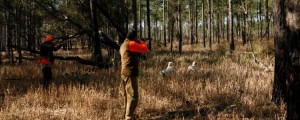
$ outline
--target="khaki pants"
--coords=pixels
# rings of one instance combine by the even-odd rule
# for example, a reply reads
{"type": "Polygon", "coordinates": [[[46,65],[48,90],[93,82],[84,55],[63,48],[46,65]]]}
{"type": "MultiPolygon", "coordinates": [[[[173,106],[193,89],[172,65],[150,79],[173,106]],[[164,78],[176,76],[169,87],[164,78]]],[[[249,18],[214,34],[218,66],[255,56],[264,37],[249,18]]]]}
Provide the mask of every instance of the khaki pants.
{"type": "Polygon", "coordinates": [[[126,104],[125,111],[125,118],[126,120],[130,120],[134,119],[134,114],[133,114],[137,106],[138,100],[138,87],[137,76],[124,76],[122,75],[124,89],[125,95],[125,106],[126,104]]]}

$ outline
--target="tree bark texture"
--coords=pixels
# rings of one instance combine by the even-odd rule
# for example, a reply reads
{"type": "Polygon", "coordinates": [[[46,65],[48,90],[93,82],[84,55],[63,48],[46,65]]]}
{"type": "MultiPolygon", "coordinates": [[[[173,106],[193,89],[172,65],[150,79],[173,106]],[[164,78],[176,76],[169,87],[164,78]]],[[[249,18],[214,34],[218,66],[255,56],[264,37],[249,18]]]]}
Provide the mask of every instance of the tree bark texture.
{"type": "Polygon", "coordinates": [[[132,13],[134,22],[133,27],[137,32],[137,5],[136,0],[132,0],[132,13]]]}
{"type": "Polygon", "coordinates": [[[181,0],[178,0],[178,28],[179,26],[178,31],[178,35],[179,49],[179,53],[181,56],[182,52],[182,20],[181,13],[182,15],[181,10],[181,0]]]}
{"type": "Polygon", "coordinates": [[[275,50],[275,70],[273,87],[272,100],[272,101],[278,105],[281,103],[281,100],[285,101],[286,97],[286,83],[285,85],[286,79],[286,59],[285,54],[287,50],[287,46],[285,42],[286,40],[286,32],[285,28],[286,24],[285,21],[284,2],[281,0],[274,0],[273,3],[274,24],[275,32],[274,36],[275,50]]]}
{"type": "Polygon", "coordinates": [[[287,57],[287,83],[287,119],[290,120],[299,120],[300,118],[300,8],[300,1],[298,0],[286,0],[285,7],[285,17],[287,34],[286,39],[287,49],[287,53],[285,54],[287,57]]]}
{"type": "Polygon", "coordinates": [[[207,20],[208,26],[208,33],[209,47],[211,51],[212,49],[212,35],[211,30],[212,32],[211,27],[211,22],[212,24],[211,20],[212,16],[211,13],[212,15],[211,10],[211,0],[207,0],[208,6],[208,22],[207,20]]]}
{"type": "Polygon", "coordinates": [[[274,37],[275,43],[275,72],[273,94],[273,101],[278,102],[281,96],[286,102],[287,106],[287,120],[296,120],[300,119],[300,77],[300,17],[299,19],[300,13],[300,2],[293,0],[274,0],[273,3],[274,22],[275,30],[275,39],[274,37]],[[286,89],[278,87],[281,84],[285,85],[286,89]],[[287,93],[284,96],[280,95],[285,93],[283,92],[287,93]]]}
{"type": "Polygon", "coordinates": [[[93,54],[96,60],[99,64],[102,64],[103,62],[102,53],[100,40],[100,36],[98,31],[99,31],[97,16],[97,10],[95,4],[96,6],[96,0],[90,0],[90,1],[91,17],[93,18],[91,18],[93,22],[92,26],[93,30],[93,37],[94,49],[93,54]]]}
{"type": "MultiPolygon", "coordinates": [[[[150,18],[150,5],[149,0],[147,0],[147,19],[148,33],[148,38],[151,38],[151,31],[150,18]]],[[[149,39],[148,47],[151,52],[152,41],[153,40],[149,39]]]]}
{"type": "Polygon", "coordinates": [[[229,28],[229,32],[230,44],[230,52],[233,52],[235,49],[234,41],[233,30],[233,22],[232,7],[232,0],[228,0],[228,19],[229,25],[228,23],[229,28]]]}
{"type": "Polygon", "coordinates": [[[206,46],[206,28],[205,13],[205,2],[204,4],[205,0],[202,0],[202,31],[203,45],[204,49],[206,46]]]}

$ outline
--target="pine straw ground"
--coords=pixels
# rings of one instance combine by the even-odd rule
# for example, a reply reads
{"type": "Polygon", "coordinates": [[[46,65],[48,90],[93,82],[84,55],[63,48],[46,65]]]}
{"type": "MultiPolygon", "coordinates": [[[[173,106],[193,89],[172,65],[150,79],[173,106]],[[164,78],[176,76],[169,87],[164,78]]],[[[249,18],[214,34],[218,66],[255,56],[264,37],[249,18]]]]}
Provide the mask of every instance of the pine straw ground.
{"type": "MultiPolygon", "coordinates": [[[[273,119],[283,119],[285,116],[285,105],[276,106],[271,102],[271,97],[274,72],[274,55],[273,43],[271,42],[257,43],[254,46],[255,54],[258,60],[265,65],[255,63],[253,57],[250,53],[250,46],[243,47],[238,43],[236,51],[232,54],[228,53],[228,45],[215,45],[213,50],[203,49],[201,45],[184,45],[183,49],[184,51],[181,56],[177,53],[171,53],[166,49],[159,49],[156,45],[152,53],[147,54],[147,60],[142,60],[140,63],[139,87],[140,99],[136,112],[136,116],[140,119],[213,119],[273,119]],[[166,67],[168,61],[173,61],[175,70],[171,74],[164,78],[159,75],[159,72],[166,67]],[[190,73],[186,71],[188,66],[195,60],[197,63],[198,71],[190,73]]],[[[81,120],[85,119],[118,120],[123,118],[124,111],[123,100],[120,83],[120,67],[117,59],[115,58],[116,66],[107,69],[97,70],[93,71],[93,68],[75,63],[63,61],[57,61],[53,69],[54,79],[52,83],[50,92],[43,92],[39,83],[41,80],[41,73],[40,68],[35,61],[26,61],[20,65],[2,65],[0,73],[1,83],[1,88],[5,95],[1,96],[2,104],[0,115],[0,119],[76,119],[81,120]]]]}

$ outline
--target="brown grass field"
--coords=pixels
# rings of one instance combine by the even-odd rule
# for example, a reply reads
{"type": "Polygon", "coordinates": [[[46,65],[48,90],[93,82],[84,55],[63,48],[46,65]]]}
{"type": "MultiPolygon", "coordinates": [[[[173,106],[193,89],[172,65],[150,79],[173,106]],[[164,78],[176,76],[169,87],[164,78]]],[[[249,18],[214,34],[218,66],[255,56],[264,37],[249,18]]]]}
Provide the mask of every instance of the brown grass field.
{"type": "MultiPolygon", "coordinates": [[[[254,43],[254,52],[260,63],[256,63],[250,51],[249,45],[243,47],[240,43],[236,43],[237,49],[232,55],[228,51],[229,45],[214,45],[213,50],[205,49],[199,44],[183,46],[183,55],[179,55],[177,52],[171,53],[167,47],[163,49],[155,46],[152,52],[147,54],[147,60],[140,60],[139,92],[140,96],[138,106],[136,110],[136,116],[140,119],[162,120],[169,119],[192,119],[199,120],[204,119],[213,120],[217,119],[224,120],[237,120],[241,119],[260,120],[279,120],[285,118],[285,105],[275,106],[271,101],[274,72],[274,52],[273,41],[258,42],[254,43]],[[174,62],[174,71],[169,75],[164,78],[158,73],[167,66],[168,61],[174,62]],[[187,72],[187,68],[195,59],[198,70],[195,72],[187,72]]],[[[0,83],[2,92],[0,118],[2,120],[12,120],[19,119],[24,120],[39,119],[62,120],[60,119],[89,120],[119,120],[123,118],[124,111],[121,81],[120,76],[120,64],[118,59],[115,59],[116,65],[107,69],[98,69],[94,71],[90,71],[92,67],[78,64],[73,62],[57,60],[53,68],[54,78],[49,92],[44,92],[39,83],[42,77],[40,68],[36,61],[26,61],[20,65],[1,65],[0,75],[1,81],[0,83]]],[[[77,55],[84,55],[84,52],[73,52],[77,55]]],[[[58,54],[65,55],[59,50],[58,54]]]]}

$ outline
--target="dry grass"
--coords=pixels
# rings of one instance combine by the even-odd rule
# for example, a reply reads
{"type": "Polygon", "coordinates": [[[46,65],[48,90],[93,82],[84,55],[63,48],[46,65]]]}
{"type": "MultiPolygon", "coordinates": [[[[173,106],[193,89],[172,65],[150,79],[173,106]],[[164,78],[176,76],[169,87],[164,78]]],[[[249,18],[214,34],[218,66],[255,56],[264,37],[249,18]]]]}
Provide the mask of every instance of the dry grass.
{"type": "MultiPolygon", "coordinates": [[[[249,51],[249,46],[242,47],[238,47],[235,53],[229,55],[227,48],[228,45],[215,45],[213,50],[202,49],[202,45],[184,46],[184,52],[181,56],[176,53],[171,53],[164,49],[154,48],[157,50],[147,55],[148,59],[140,63],[139,89],[140,95],[140,99],[136,113],[139,119],[237,119],[283,119],[285,116],[284,105],[276,106],[271,102],[274,56],[272,50],[273,43],[266,43],[256,43],[254,47],[255,49],[256,57],[271,70],[268,70],[263,66],[256,64],[249,51]],[[159,71],[165,68],[168,61],[173,61],[175,70],[171,74],[164,78],[159,75],[159,71]],[[187,72],[187,67],[191,64],[193,60],[197,61],[198,72],[191,73],[187,72]]],[[[4,92],[5,96],[0,115],[0,119],[101,119],[105,120],[110,119],[123,119],[123,97],[120,91],[120,67],[116,66],[109,69],[100,70],[89,72],[90,67],[80,65],[75,63],[62,61],[57,61],[54,68],[54,79],[52,83],[50,92],[44,92],[39,84],[41,77],[41,72],[39,66],[34,62],[27,62],[21,65],[2,65],[0,71],[1,87],[4,92]]]]}

